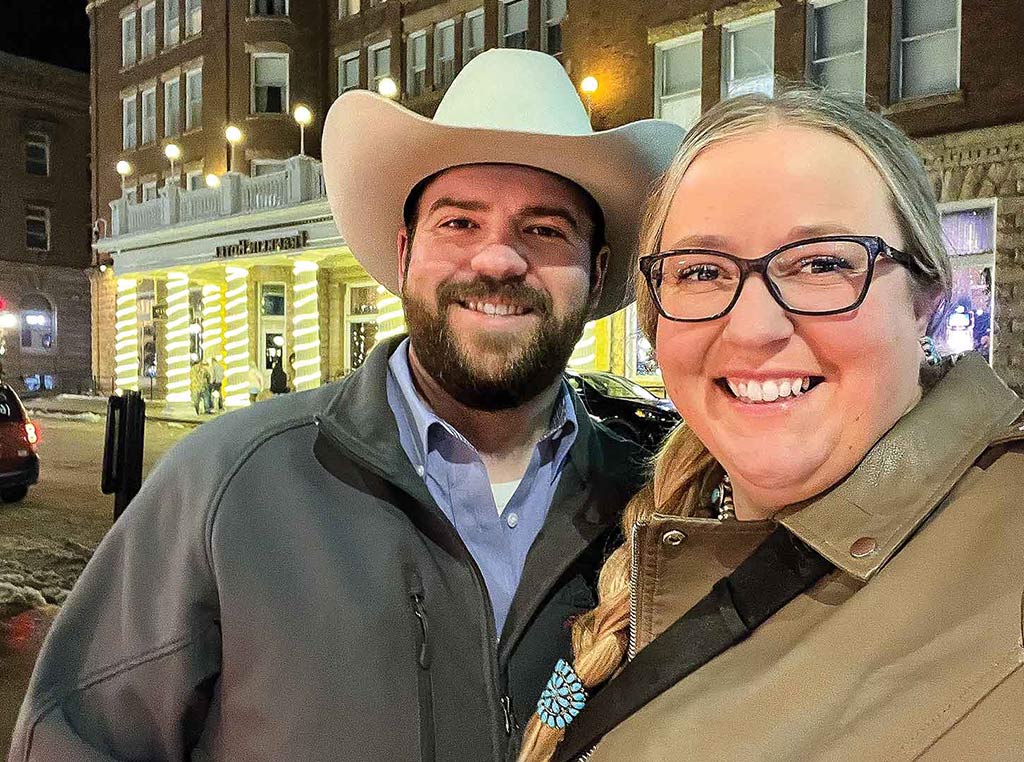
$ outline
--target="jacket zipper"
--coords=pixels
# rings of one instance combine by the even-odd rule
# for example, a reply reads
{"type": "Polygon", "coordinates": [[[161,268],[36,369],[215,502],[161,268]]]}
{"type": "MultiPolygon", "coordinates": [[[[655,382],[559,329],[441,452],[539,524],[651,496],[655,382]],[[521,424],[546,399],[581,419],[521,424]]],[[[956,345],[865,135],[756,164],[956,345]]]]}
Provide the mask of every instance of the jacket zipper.
{"type": "Polygon", "coordinates": [[[639,556],[637,538],[640,528],[647,523],[638,521],[631,530],[631,570],[629,582],[629,633],[627,659],[631,660],[636,656],[638,635],[637,631],[638,623],[638,609],[637,590],[639,579],[639,556]]]}
{"type": "Polygon", "coordinates": [[[435,732],[433,715],[432,682],[430,671],[431,658],[428,623],[423,604],[425,598],[420,580],[417,575],[413,581],[413,588],[409,593],[414,613],[418,623],[417,663],[418,667],[417,674],[420,717],[420,757],[423,762],[432,762],[435,758],[435,732]]]}
{"type": "MultiPolygon", "coordinates": [[[[478,593],[483,602],[486,628],[485,637],[487,654],[491,668],[489,677],[492,697],[496,694],[504,717],[505,740],[505,750],[496,749],[500,755],[506,752],[513,732],[518,729],[507,688],[507,678],[499,671],[498,664],[496,624],[494,617],[493,608],[482,573],[458,533],[443,512],[439,512],[439,517],[444,523],[463,552],[469,566],[472,570],[478,593]]],[[[395,487],[401,490],[379,466],[371,463],[358,455],[341,442],[320,417],[316,416],[314,420],[318,430],[325,435],[332,444],[395,487]]]]}

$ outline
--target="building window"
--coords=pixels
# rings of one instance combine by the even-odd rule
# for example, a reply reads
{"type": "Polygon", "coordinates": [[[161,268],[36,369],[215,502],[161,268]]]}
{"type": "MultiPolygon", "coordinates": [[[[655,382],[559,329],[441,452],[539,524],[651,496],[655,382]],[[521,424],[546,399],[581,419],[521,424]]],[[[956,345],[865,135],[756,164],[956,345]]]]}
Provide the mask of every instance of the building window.
{"type": "Polygon", "coordinates": [[[973,350],[984,354],[991,362],[995,278],[996,207],[993,201],[968,201],[942,205],[940,209],[941,221],[953,272],[953,284],[951,298],[934,337],[941,355],[951,355],[973,350]]]}
{"type": "Polygon", "coordinates": [[[289,13],[288,0],[251,0],[250,13],[254,16],[287,16],[289,13]]]}
{"type": "Polygon", "coordinates": [[[893,69],[896,100],[906,99],[954,91],[960,87],[960,0],[894,0],[894,34],[893,69]]]}
{"type": "Polygon", "coordinates": [[[186,190],[193,191],[198,190],[205,187],[205,176],[202,169],[197,169],[195,170],[191,170],[186,173],[186,190]]]}
{"type": "Polygon", "coordinates": [[[339,18],[344,18],[357,15],[360,11],[360,0],[338,0],[339,14],[339,18]]]}
{"type": "Polygon", "coordinates": [[[202,29],[202,0],[185,0],[186,22],[186,36],[189,37],[200,34],[202,29]]]}
{"type": "Polygon", "coordinates": [[[180,78],[176,77],[164,83],[164,134],[169,137],[179,134],[181,130],[180,109],[181,105],[180,98],[180,78]]]}
{"type": "Polygon", "coordinates": [[[124,16],[121,20],[122,26],[122,67],[127,67],[135,64],[137,60],[136,14],[134,12],[124,16]]]}
{"type": "Polygon", "coordinates": [[[254,160],[250,162],[250,176],[255,177],[259,177],[285,171],[286,167],[286,162],[282,160],[254,160]]]}
{"type": "Polygon", "coordinates": [[[701,112],[702,58],[702,31],[683,37],[657,44],[655,48],[655,94],[656,116],[676,123],[688,129],[697,121],[701,112]]]}
{"type": "Polygon", "coordinates": [[[543,5],[542,32],[542,51],[558,57],[562,51],[562,35],[561,26],[566,14],[566,0],[542,0],[543,5]]]}
{"type": "Polygon", "coordinates": [[[807,45],[807,77],[812,81],[833,91],[854,94],[863,100],[865,91],[866,0],[818,0],[808,4],[807,45]]]}
{"type": "Polygon", "coordinates": [[[165,0],[164,5],[164,47],[167,48],[176,45],[180,42],[180,11],[179,4],[180,0],[165,0]]]}
{"type": "Polygon", "coordinates": [[[186,130],[200,129],[202,121],[202,69],[195,69],[186,73],[186,130]]]}
{"type": "Polygon", "coordinates": [[[49,139],[46,134],[35,132],[28,132],[25,139],[25,167],[28,174],[40,176],[49,176],[49,139]]]}
{"type": "Polygon", "coordinates": [[[346,340],[345,349],[345,362],[348,369],[353,370],[361,366],[376,342],[378,311],[377,303],[383,288],[371,283],[349,285],[346,290],[345,331],[346,340]]]}
{"type": "Polygon", "coordinates": [[[501,47],[523,49],[527,48],[527,34],[529,14],[529,5],[528,0],[501,0],[499,37],[501,41],[501,47]]]}
{"type": "Polygon", "coordinates": [[[143,203],[158,198],[157,180],[144,182],[142,185],[142,199],[143,203]]]}
{"type": "Polygon", "coordinates": [[[756,92],[772,95],[774,86],[774,11],[727,25],[723,27],[722,64],[722,81],[721,92],[723,99],[756,92]]]}
{"type": "Polygon", "coordinates": [[[29,249],[45,251],[50,250],[50,211],[47,207],[26,205],[26,244],[29,249]]]}
{"type": "Polygon", "coordinates": [[[409,35],[407,42],[407,92],[409,96],[414,97],[422,94],[426,88],[426,62],[427,58],[426,47],[426,31],[422,30],[409,35]]]}
{"type": "Polygon", "coordinates": [[[141,8],[142,36],[141,40],[142,48],[141,55],[142,59],[147,59],[153,57],[156,51],[156,7],[154,2],[141,8]]]}
{"type": "Polygon", "coordinates": [[[252,113],[260,114],[269,113],[288,113],[288,54],[257,53],[252,55],[252,113]]]}
{"type": "Polygon", "coordinates": [[[135,148],[137,144],[137,97],[134,95],[122,99],[122,142],[124,150],[135,148]]]}
{"type": "Polygon", "coordinates": [[[55,325],[53,308],[48,299],[37,293],[23,298],[21,304],[21,348],[29,352],[46,352],[53,351],[55,342],[55,325]]]}
{"type": "Polygon", "coordinates": [[[338,95],[359,87],[359,63],[360,51],[355,51],[338,57],[338,95]]]}
{"type": "Polygon", "coordinates": [[[484,10],[482,7],[467,13],[464,18],[463,39],[463,66],[484,50],[485,45],[484,30],[484,10]]]}
{"type": "Polygon", "coordinates": [[[447,20],[436,25],[434,32],[434,85],[436,89],[443,90],[449,86],[455,77],[455,20],[447,20]]]}
{"type": "Polygon", "coordinates": [[[156,92],[155,87],[146,89],[142,93],[142,144],[144,145],[155,141],[157,132],[156,127],[156,92]]]}
{"type": "Polygon", "coordinates": [[[390,41],[386,41],[373,46],[368,49],[368,82],[369,88],[375,92],[378,91],[379,84],[382,79],[390,76],[390,41]]]}

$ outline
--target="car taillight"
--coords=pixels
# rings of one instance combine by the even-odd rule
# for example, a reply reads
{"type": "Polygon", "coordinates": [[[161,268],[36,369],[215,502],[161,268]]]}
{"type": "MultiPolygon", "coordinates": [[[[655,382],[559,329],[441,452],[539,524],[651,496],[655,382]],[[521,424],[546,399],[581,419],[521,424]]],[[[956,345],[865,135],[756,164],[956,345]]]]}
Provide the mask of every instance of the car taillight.
{"type": "Polygon", "coordinates": [[[35,448],[39,441],[39,432],[36,425],[32,422],[26,422],[24,425],[25,434],[27,442],[35,448]]]}

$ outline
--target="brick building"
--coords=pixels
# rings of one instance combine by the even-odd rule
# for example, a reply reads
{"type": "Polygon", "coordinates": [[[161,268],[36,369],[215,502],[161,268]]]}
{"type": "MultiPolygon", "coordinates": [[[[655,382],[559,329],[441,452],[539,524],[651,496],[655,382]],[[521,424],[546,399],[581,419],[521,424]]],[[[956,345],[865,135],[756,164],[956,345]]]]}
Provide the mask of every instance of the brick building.
{"type": "MultiPolygon", "coordinates": [[[[96,0],[89,5],[93,39],[93,214],[110,219],[110,237],[97,243],[97,261],[115,265],[94,279],[97,372],[112,384],[131,385],[148,370],[161,394],[187,369],[188,359],[232,334],[238,390],[247,365],[296,352],[305,385],[343,374],[357,365],[375,338],[401,328],[401,308],[366,277],[344,245],[344,231],[334,230],[320,184],[318,127],[332,100],[347,89],[392,87],[404,104],[430,116],[451,79],[468,59],[491,46],[526,47],[557,54],[576,83],[593,75],[599,86],[588,98],[597,130],[654,115],[687,123],[723,97],[806,77],[866,99],[916,138],[940,195],[957,272],[956,311],[937,339],[950,352],[973,346],[990,351],[996,369],[1017,389],[1024,387],[1024,171],[1020,146],[1024,128],[1024,64],[1012,47],[1024,32],[1024,10],[1013,0],[722,0],[627,3],[616,0],[139,0],[96,0]],[[289,113],[301,102],[314,113],[305,135],[307,157],[295,155],[300,131],[289,113]],[[245,133],[233,157],[223,134],[229,124],[245,133]],[[172,176],[163,148],[170,141],[182,151],[172,176]],[[114,166],[122,158],[132,164],[124,192],[114,166]]],[[[654,387],[661,384],[647,344],[637,335],[635,311],[628,309],[590,326],[572,361],[575,368],[608,368],[654,387]]]]}
{"type": "Polygon", "coordinates": [[[88,149],[88,75],[5,53],[0,53],[0,174],[7,184],[0,198],[0,228],[5,232],[0,250],[0,364],[4,378],[20,391],[86,391],[91,385],[89,284],[85,273],[90,260],[88,149]]]}

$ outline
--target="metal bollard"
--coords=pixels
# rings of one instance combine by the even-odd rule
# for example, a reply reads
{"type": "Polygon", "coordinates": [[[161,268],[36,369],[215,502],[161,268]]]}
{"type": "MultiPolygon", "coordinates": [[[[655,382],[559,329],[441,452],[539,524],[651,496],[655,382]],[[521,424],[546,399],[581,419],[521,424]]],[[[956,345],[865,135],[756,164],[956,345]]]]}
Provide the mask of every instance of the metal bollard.
{"type": "Polygon", "coordinates": [[[139,392],[128,391],[122,396],[112,395],[108,400],[108,404],[101,478],[101,489],[104,494],[113,494],[115,498],[113,515],[114,521],[118,518],[141,488],[145,423],[145,402],[139,392]]]}

